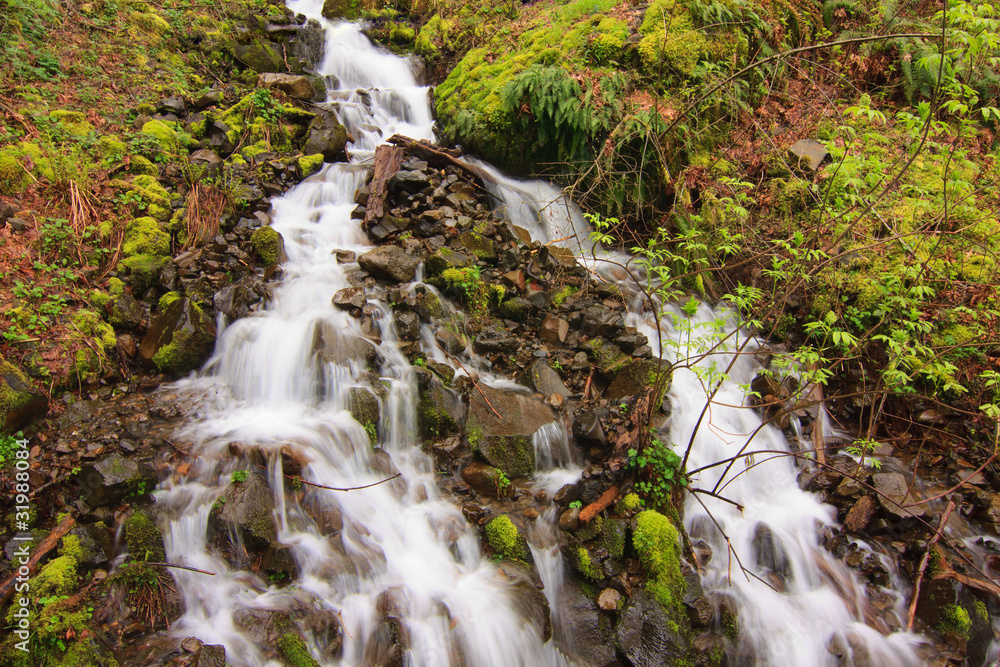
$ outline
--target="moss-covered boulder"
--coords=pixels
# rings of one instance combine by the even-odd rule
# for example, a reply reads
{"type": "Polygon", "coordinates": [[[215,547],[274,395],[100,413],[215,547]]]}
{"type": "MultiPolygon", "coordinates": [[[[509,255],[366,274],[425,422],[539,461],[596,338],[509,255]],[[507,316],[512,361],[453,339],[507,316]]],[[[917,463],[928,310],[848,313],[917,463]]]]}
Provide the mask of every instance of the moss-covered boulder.
{"type": "Polygon", "coordinates": [[[199,367],[213,348],[216,334],[215,325],[199,306],[185,297],[171,303],[154,321],[140,345],[140,359],[142,363],[168,372],[183,373],[199,367]]]}
{"type": "Polygon", "coordinates": [[[325,18],[332,19],[336,19],[340,18],[348,20],[353,20],[360,18],[363,5],[360,0],[325,0],[322,9],[322,14],[325,18]]]}
{"type": "Polygon", "coordinates": [[[671,385],[671,367],[669,362],[652,359],[632,360],[619,368],[604,395],[611,403],[634,395],[647,387],[654,387],[659,382],[659,400],[653,403],[657,405],[661,404],[671,385]]]}
{"type": "Polygon", "coordinates": [[[636,525],[633,535],[633,545],[649,578],[647,586],[650,593],[666,608],[671,610],[679,608],[682,603],[685,583],[680,565],[681,551],[677,530],[667,517],[653,510],[645,510],[636,517],[636,525]]]}
{"type": "Polygon", "coordinates": [[[280,46],[266,40],[254,40],[248,43],[233,43],[231,47],[233,56],[247,67],[259,73],[277,73],[286,70],[280,50],[280,46]]]}
{"type": "Polygon", "coordinates": [[[426,388],[421,391],[418,409],[418,414],[421,437],[425,439],[441,438],[458,432],[464,413],[463,405],[454,392],[449,389],[435,376],[431,376],[427,382],[426,388]]]}
{"type": "Polygon", "coordinates": [[[171,239],[169,234],[162,229],[157,221],[151,217],[140,217],[129,222],[125,229],[122,244],[122,250],[123,256],[128,257],[145,254],[159,256],[170,255],[171,247],[171,239]]]}
{"type": "Polygon", "coordinates": [[[119,261],[117,268],[124,281],[132,290],[134,294],[143,294],[156,283],[161,271],[169,264],[171,258],[167,255],[139,254],[130,257],[126,257],[119,261]]]}
{"type": "Polygon", "coordinates": [[[324,160],[329,162],[346,159],[346,145],[348,140],[346,127],[341,124],[335,114],[331,112],[323,112],[315,117],[310,123],[307,138],[302,150],[305,154],[310,155],[318,153],[324,155],[324,160]]]}
{"type": "Polygon", "coordinates": [[[119,453],[115,452],[103,456],[92,464],[85,466],[77,477],[85,501],[92,509],[115,504],[128,497],[143,495],[153,490],[157,481],[156,473],[148,466],[131,458],[127,458],[119,453]]]}
{"type": "Polygon", "coordinates": [[[81,138],[86,136],[95,132],[93,125],[86,120],[86,116],[81,112],[61,109],[52,111],[49,116],[50,119],[61,126],[63,130],[75,137],[81,138]]]}
{"type": "Polygon", "coordinates": [[[274,504],[272,492],[265,478],[257,473],[249,473],[243,481],[232,481],[222,496],[213,507],[211,521],[214,527],[222,534],[229,535],[232,529],[247,547],[263,551],[277,538],[277,529],[273,514],[274,504]]]}
{"type": "Polygon", "coordinates": [[[486,386],[481,386],[482,394],[478,391],[470,393],[468,416],[466,423],[465,437],[470,447],[477,452],[488,462],[510,476],[531,474],[535,467],[535,455],[532,437],[542,425],[552,422],[555,418],[552,409],[541,400],[520,394],[506,392],[486,386]]]}
{"type": "Polygon", "coordinates": [[[18,368],[0,356],[0,423],[3,427],[4,432],[11,433],[27,426],[33,422],[44,417],[48,409],[48,401],[45,395],[35,389],[25,374],[18,368]]]}
{"type": "Polygon", "coordinates": [[[164,563],[166,559],[164,542],[162,534],[151,518],[144,511],[135,511],[126,521],[124,527],[125,540],[130,556],[135,560],[164,563]]]}
{"type": "Polygon", "coordinates": [[[320,664],[311,656],[303,639],[296,634],[292,633],[285,633],[278,641],[278,647],[280,652],[286,663],[293,667],[320,667],[320,664]]]}
{"type": "Polygon", "coordinates": [[[250,243],[256,257],[263,264],[268,266],[277,264],[285,260],[284,245],[283,240],[280,234],[271,227],[260,227],[254,231],[251,236],[250,243]]]}
{"type": "Polygon", "coordinates": [[[492,553],[505,558],[522,561],[528,561],[531,557],[527,544],[520,531],[508,515],[502,515],[494,518],[485,525],[484,530],[486,541],[492,553]]]}
{"type": "Polygon", "coordinates": [[[19,194],[27,184],[29,178],[28,173],[21,164],[16,156],[10,152],[0,152],[0,194],[8,196],[19,194]]]}
{"type": "Polygon", "coordinates": [[[182,144],[181,138],[175,129],[165,122],[160,120],[151,120],[142,125],[140,133],[146,137],[154,148],[147,152],[146,157],[153,158],[160,156],[174,156],[179,155],[182,144]]]}
{"type": "Polygon", "coordinates": [[[348,409],[354,419],[364,427],[373,443],[377,442],[378,426],[380,422],[380,407],[378,399],[371,391],[362,387],[355,387],[348,390],[347,401],[348,409]]]}

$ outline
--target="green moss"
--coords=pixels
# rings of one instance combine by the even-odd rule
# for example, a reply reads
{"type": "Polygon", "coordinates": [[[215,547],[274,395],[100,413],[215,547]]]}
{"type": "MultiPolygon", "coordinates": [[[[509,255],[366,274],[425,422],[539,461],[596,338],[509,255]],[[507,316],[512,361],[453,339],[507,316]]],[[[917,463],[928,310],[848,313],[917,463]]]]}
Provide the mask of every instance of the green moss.
{"type": "Polygon", "coordinates": [[[389,37],[392,42],[399,45],[407,45],[413,43],[416,35],[415,30],[410,26],[398,24],[392,24],[389,34],[389,37]]]}
{"type": "Polygon", "coordinates": [[[642,504],[641,498],[635,493],[628,493],[618,501],[615,507],[615,512],[622,515],[629,514],[638,510],[641,508],[642,504]]]}
{"type": "Polygon", "coordinates": [[[165,310],[172,303],[176,301],[182,297],[178,292],[172,291],[165,294],[159,299],[158,304],[158,308],[161,312],[165,310]]]}
{"type": "Polygon", "coordinates": [[[62,555],[71,557],[78,562],[83,558],[83,549],[80,543],[80,538],[75,535],[69,535],[64,537],[59,548],[59,553],[62,555]]]}
{"type": "Polygon", "coordinates": [[[150,160],[143,156],[139,155],[134,155],[130,157],[128,172],[132,174],[153,176],[157,176],[159,172],[158,168],[150,160]]]}
{"type": "Polygon", "coordinates": [[[139,254],[119,261],[118,268],[128,276],[127,282],[135,294],[142,294],[155,283],[164,266],[169,263],[171,257],[146,254],[139,254]]]}
{"type": "Polygon", "coordinates": [[[593,539],[598,536],[602,532],[604,525],[604,519],[599,515],[592,519],[589,523],[582,525],[574,534],[576,538],[582,542],[585,542],[593,539]]]}
{"type": "Polygon", "coordinates": [[[556,308],[561,307],[566,298],[574,294],[578,291],[578,288],[573,286],[565,286],[555,294],[552,296],[552,305],[556,308]]]}
{"type": "Polygon", "coordinates": [[[516,526],[506,514],[496,517],[486,524],[485,529],[486,540],[492,552],[497,555],[513,560],[527,561],[528,557],[528,551],[526,543],[516,526]]]}
{"type": "Polygon", "coordinates": [[[600,538],[600,543],[614,559],[621,559],[624,554],[626,535],[626,527],[624,521],[610,519],[604,520],[600,538]]]}
{"type": "Polygon", "coordinates": [[[166,558],[162,534],[147,514],[141,511],[136,511],[126,520],[124,528],[125,538],[129,553],[134,560],[150,562],[165,562],[166,558]]]}
{"type": "Polygon", "coordinates": [[[665,607],[672,610],[680,607],[683,598],[684,580],[680,568],[680,548],[677,531],[668,518],[653,510],[645,510],[636,517],[636,526],[633,536],[633,545],[649,577],[647,587],[651,594],[665,607]]]}
{"type": "MultiPolygon", "coordinates": [[[[213,337],[185,330],[176,330],[169,344],[163,346],[154,354],[152,361],[161,371],[180,373],[189,371],[198,367],[207,354],[211,351],[214,341],[213,337]]],[[[197,308],[197,305],[192,303],[191,308],[197,308]]]]}
{"type": "Polygon", "coordinates": [[[0,194],[9,196],[19,194],[26,187],[28,177],[27,173],[15,156],[6,152],[0,152],[0,194]]]}
{"type": "Polygon", "coordinates": [[[323,155],[320,153],[301,157],[298,161],[298,168],[303,179],[316,173],[322,168],[324,161],[323,155]]]}
{"type": "Polygon", "coordinates": [[[40,598],[73,594],[78,584],[77,574],[78,561],[71,555],[64,555],[51,560],[31,581],[31,591],[33,597],[40,598]]]}
{"type": "Polygon", "coordinates": [[[117,340],[113,328],[105,322],[101,318],[96,312],[86,309],[81,309],[73,316],[73,325],[78,332],[91,340],[104,353],[114,349],[117,345],[117,340]]]}
{"type": "Polygon", "coordinates": [[[592,557],[588,550],[583,547],[578,547],[574,553],[574,566],[582,575],[593,582],[597,582],[603,579],[604,577],[599,565],[592,557]]]}
{"type": "Polygon", "coordinates": [[[147,155],[147,157],[156,157],[157,155],[176,156],[180,154],[181,140],[177,132],[164,121],[156,120],[150,120],[145,123],[141,129],[141,133],[155,139],[158,147],[158,151],[152,155],[147,155]]]}
{"type": "Polygon", "coordinates": [[[268,265],[276,264],[279,260],[280,250],[280,235],[271,227],[260,227],[254,231],[251,236],[250,243],[254,252],[263,264],[268,265]]]}
{"type": "Polygon", "coordinates": [[[948,605],[942,611],[937,626],[940,631],[945,632],[955,632],[967,636],[971,627],[971,620],[969,614],[963,607],[956,605],[948,605]]]}
{"type": "Polygon", "coordinates": [[[132,180],[131,189],[141,195],[144,200],[147,204],[154,204],[169,208],[170,204],[170,194],[153,175],[136,175],[132,180]]]}
{"type": "Polygon", "coordinates": [[[277,643],[282,656],[291,667],[319,667],[319,664],[310,654],[307,647],[301,637],[293,633],[286,633],[279,638],[277,643]]]}
{"type": "Polygon", "coordinates": [[[61,124],[64,130],[75,137],[84,137],[95,132],[94,128],[86,119],[85,115],[81,112],[65,110],[54,110],[49,114],[50,119],[61,124]]]}
{"type": "Polygon", "coordinates": [[[158,222],[150,217],[142,217],[131,220],[125,228],[122,245],[122,252],[125,257],[147,254],[161,256],[170,254],[171,248],[171,240],[169,235],[161,229],[158,222]]]}
{"type": "Polygon", "coordinates": [[[483,438],[483,432],[481,428],[477,426],[473,426],[467,429],[466,438],[472,451],[477,452],[481,451],[481,449],[483,438]]]}

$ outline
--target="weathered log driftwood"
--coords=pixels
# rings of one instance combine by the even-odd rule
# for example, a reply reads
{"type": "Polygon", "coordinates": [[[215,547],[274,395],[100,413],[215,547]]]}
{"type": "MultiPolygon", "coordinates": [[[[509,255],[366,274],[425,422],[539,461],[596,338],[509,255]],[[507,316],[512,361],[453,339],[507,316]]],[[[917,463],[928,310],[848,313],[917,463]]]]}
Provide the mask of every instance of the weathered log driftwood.
{"type": "Polygon", "coordinates": [[[457,159],[461,154],[458,150],[446,149],[436,146],[425,140],[419,141],[397,134],[389,138],[388,142],[397,146],[405,147],[410,154],[428,162],[429,166],[440,168],[451,166],[462,171],[474,180],[476,185],[482,186],[490,180],[486,172],[474,166],[457,159]]]}
{"type": "MultiPolygon", "coordinates": [[[[46,556],[58,544],[60,539],[70,531],[76,523],[73,516],[66,516],[46,537],[41,540],[31,553],[28,561],[24,564],[29,570],[33,570],[40,560],[46,556]]],[[[19,558],[15,563],[15,573],[8,578],[0,587],[0,605],[3,605],[14,591],[18,576],[17,570],[21,565],[19,558]]],[[[31,545],[27,541],[22,544],[31,545]]]]}
{"type": "Polygon", "coordinates": [[[369,192],[364,221],[365,230],[369,228],[382,218],[387,197],[387,182],[397,173],[405,158],[405,149],[397,146],[379,145],[376,150],[374,158],[373,177],[369,187],[369,192]]]}

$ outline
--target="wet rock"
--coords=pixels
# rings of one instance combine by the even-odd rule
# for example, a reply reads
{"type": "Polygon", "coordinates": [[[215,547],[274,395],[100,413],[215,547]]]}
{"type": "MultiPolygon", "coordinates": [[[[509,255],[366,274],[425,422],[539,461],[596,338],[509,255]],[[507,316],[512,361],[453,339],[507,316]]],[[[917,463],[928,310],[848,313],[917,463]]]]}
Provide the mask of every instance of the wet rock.
{"type": "Polygon", "coordinates": [[[507,576],[514,605],[519,617],[526,623],[534,628],[543,641],[548,641],[552,636],[551,612],[548,601],[542,591],[533,583],[530,575],[523,566],[505,560],[501,568],[503,574],[507,576]]]}
{"type": "Polygon", "coordinates": [[[214,323],[204,313],[201,308],[187,298],[182,298],[173,302],[155,319],[140,346],[140,361],[147,367],[154,365],[161,370],[179,373],[189,371],[201,365],[214,346],[216,331],[214,323]]]}
{"type": "Polygon", "coordinates": [[[206,144],[208,148],[213,150],[218,153],[221,157],[226,158],[230,156],[235,150],[236,146],[229,137],[231,131],[228,125],[221,121],[216,120],[210,123],[206,130],[206,144]]]}
{"type": "Polygon", "coordinates": [[[687,644],[676,623],[672,621],[661,605],[643,590],[639,588],[630,599],[615,631],[615,645],[633,667],[658,667],[662,665],[682,664],[686,661],[688,649],[687,644]]]}
{"type": "Polygon", "coordinates": [[[333,326],[326,322],[322,322],[316,329],[313,347],[314,351],[321,360],[332,363],[345,364],[349,361],[364,361],[370,369],[378,364],[379,356],[374,344],[368,340],[360,338],[348,331],[333,326]]]}
{"type": "Polygon", "coordinates": [[[261,550],[266,549],[277,537],[276,525],[273,516],[273,495],[265,478],[258,473],[248,473],[246,480],[242,482],[233,481],[213,508],[211,518],[213,523],[220,532],[227,532],[231,527],[248,547],[261,550]]]}
{"type": "Polygon", "coordinates": [[[760,523],[756,528],[752,548],[758,567],[776,573],[782,578],[786,578],[791,573],[791,567],[780,541],[766,524],[760,523]]]}
{"type": "Polygon", "coordinates": [[[93,509],[115,504],[133,494],[144,494],[152,491],[157,482],[157,475],[148,465],[115,452],[103,456],[94,463],[84,467],[78,477],[85,502],[93,509]]]}
{"type": "Polygon", "coordinates": [[[420,323],[419,316],[415,312],[408,310],[396,310],[394,314],[393,320],[397,334],[400,339],[407,341],[414,341],[418,339],[420,334],[420,323]]]}
{"type": "Polygon", "coordinates": [[[602,305],[596,304],[591,306],[586,310],[580,330],[587,336],[614,337],[624,328],[624,321],[621,314],[602,305]]]}
{"type": "Polygon", "coordinates": [[[917,617],[933,629],[943,633],[955,633],[965,640],[965,665],[979,665],[983,664],[993,637],[990,616],[985,602],[979,598],[975,592],[952,579],[929,579],[924,578],[916,611],[917,617]]]}
{"type": "Polygon", "coordinates": [[[912,502],[912,498],[906,500],[908,492],[908,486],[905,477],[899,473],[879,473],[872,476],[872,482],[878,494],[878,500],[883,509],[893,515],[903,518],[908,518],[912,516],[922,516],[925,512],[922,506],[904,508],[899,506],[908,502],[912,502]]]}
{"type": "Polygon", "coordinates": [[[635,395],[645,388],[654,386],[658,378],[661,384],[660,403],[670,387],[671,381],[671,368],[669,362],[656,360],[634,360],[621,367],[614,377],[604,395],[609,401],[614,402],[635,395]]]}
{"type": "Polygon", "coordinates": [[[128,329],[134,328],[139,325],[142,320],[143,312],[142,307],[130,293],[123,291],[115,297],[111,305],[112,309],[109,318],[110,323],[117,328],[128,329]]]}
{"type": "Polygon", "coordinates": [[[579,581],[568,577],[559,593],[558,604],[563,620],[561,627],[557,629],[553,640],[557,647],[576,664],[597,667],[610,667],[619,665],[615,651],[613,620],[610,615],[602,613],[599,606],[582,591],[579,581]]]}
{"type": "Polygon", "coordinates": [[[4,432],[13,433],[44,417],[48,410],[48,399],[41,392],[37,391],[23,372],[0,356],[0,423],[4,432]]]}
{"type": "Polygon", "coordinates": [[[844,526],[850,531],[854,533],[860,533],[864,531],[878,507],[875,499],[871,496],[863,496],[852,506],[844,520],[844,526]]]}
{"type": "Polygon", "coordinates": [[[533,437],[538,428],[554,420],[554,414],[551,408],[541,401],[531,397],[495,389],[481,384],[482,394],[478,391],[470,393],[469,412],[465,435],[467,441],[474,451],[478,451],[490,464],[504,471],[508,476],[527,475],[534,471],[535,463],[533,437]]]}
{"type": "Polygon", "coordinates": [[[566,507],[573,502],[580,499],[580,488],[578,484],[573,483],[571,484],[567,484],[560,488],[553,496],[553,502],[560,507],[566,507]]]}
{"type": "Polygon", "coordinates": [[[280,73],[265,73],[258,76],[257,87],[274,88],[280,90],[290,97],[306,101],[313,100],[316,96],[317,92],[309,78],[305,76],[280,73]]]}
{"type": "Polygon", "coordinates": [[[538,359],[518,378],[518,382],[546,396],[557,394],[567,399],[571,395],[571,391],[566,387],[558,373],[543,359],[538,359]]]}
{"type": "Polygon", "coordinates": [[[354,387],[348,390],[346,403],[353,418],[365,427],[371,437],[374,434],[380,421],[380,408],[378,399],[371,391],[362,387],[354,387]]]}
{"type": "Polygon", "coordinates": [[[294,580],[298,575],[298,568],[293,556],[291,548],[287,545],[274,541],[268,547],[261,561],[260,569],[267,577],[271,581],[280,585],[286,584],[294,580]]]}
{"type": "Polygon", "coordinates": [[[385,215],[379,221],[368,230],[369,237],[374,241],[380,243],[392,236],[406,230],[410,227],[410,223],[409,219],[385,215]]]}
{"type": "Polygon", "coordinates": [[[602,419],[607,419],[608,409],[596,406],[585,409],[578,413],[573,423],[572,430],[574,436],[588,443],[601,447],[607,446],[608,441],[602,425],[602,419]]]}
{"type": "Polygon", "coordinates": [[[323,111],[310,122],[307,139],[301,151],[306,155],[323,154],[325,161],[330,162],[346,159],[347,132],[345,127],[339,122],[335,113],[328,111],[323,111]]]}
{"type": "Polygon", "coordinates": [[[565,320],[550,314],[544,320],[539,328],[538,333],[539,338],[547,342],[554,344],[560,344],[565,343],[569,330],[569,323],[565,320]]]}
{"type": "Polygon", "coordinates": [[[458,396],[444,385],[438,378],[432,376],[426,389],[421,392],[418,413],[421,434],[424,439],[439,438],[458,433],[459,427],[465,416],[464,406],[458,396]]]}
{"type": "Polygon", "coordinates": [[[508,333],[507,331],[496,327],[488,327],[479,333],[473,341],[473,347],[474,351],[480,354],[491,353],[512,354],[516,352],[521,345],[521,341],[508,333]]]}
{"type": "Polygon", "coordinates": [[[823,163],[829,159],[829,153],[824,145],[814,140],[806,139],[802,139],[797,141],[788,149],[793,162],[814,173],[823,163]]]}
{"type": "Polygon", "coordinates": [[[461,474],[462,478],[472,489],[481,494],[496,497],[508,495],[510,484],[503,472],[487,464],[479,462],[472,462],[463,469],[461,474]]]}
{"type": "Polygon", "coordinates": [[[358,262],[361,268],[373,276],[392,280],[397,282],[406,283],[413,281],[419,260],[406,254],[399,246],[381,246],[358,257],[358,262]]]}
{"type": "Polygon", "coordinates": [[[586,347],[593,359],[598,371],[605,376],[611,376],[617,373],[624,365],[630,361],[629,357],[623,354],[619,347],[599,337],[593,339],[587,343],[586,347]]]}
{"type": "Polygon", "coordinates": [[[289,613],[283,610],[248,608],[240,608],[233,613],[233,621],[236,627],[243,631],[257,646],[276,646],[281,636],[290,631],[293,627],[289,613]]]}
{"type": "Polygon", "coordinates": [[[524,322],[528,320],[532,314],[534,307],[532,303],[527,299],[520,297],[514,297],[501,303],[498,309],[498,314],[503,318],[517,322],[524,322]]]}
{"type": "Polygon", "coordinates": [[[422,286],[419,286],[415,291],[415,296],[416,302],[414,307],[417,313],[423,320],[428,321],[444,316],[444,309],[440,297],[432,291],[422,286]]]}
{"type": "Polygon", "coordinates": [[[419,192],[432,185],[430,177],[422,171],[412,170],[401,170],[391,177],[388,183],[388,189],[393,192],[398,192],[402,191],[410,193],[414,193],[419,192]]]}
{"type": "Polygon", "coordinates": [[[216,312],[225,315],[229,324],[246,316],[250,311],[253,305],[259,303],[266,292],[266,287],[255,278],[246,278],[236,283],[222,288],[212,297],[216,312]]]}
{"type": "Polygon", "coordinates": [[[560,514],[558,522],[559,529],[565,532],[575,532],[580,526],[580,515],[581,509],[577,507],[573,507],[566,510],[560,514]]]}
{"type": "Polygon", "coordinates": [[[506,288],[514,290],[519,294],[524,293],[526,286],[524,272],[519,269],[517,270],[513,270],[503,274],[501,277],[501,284],[506,288]]]}
{"type": "Polygon", "coordinates": [[[601,610],[610,612],[612,611],[616,611],[622,599],[621,593],[614,589],[610,588],[604,588],[598,596],[597,603],[601,610]]]}
{"type": "Polygon", "coordinates": [[[333,305],[344,310],[355,310],[359,312],[367,302],[364,288],[360,287],[347,287],[336,292],[332,299],[333,305]]]}
{"type": "Polygon", "coordinates": [[[468,254],[488,262],[495,262],[497,256],[494,246],[493,241],[486,237],[475,232],[470,231],[460,234],[458,240],[463,251],[468,254]]]}
{"type": "Polygon", "coordinates": [[[428,275],[433,276],[438,275],[450,268],[464,268],[472,265],[476,262],[470,255],[447,248],[443,248],[428,257],[425,262],[428,275]]]}
{"type": "Polygon", "coordinates": [[[694,569],[685,566],[684,575],[686,586],[684,594],[683,603],[687,611],[693,628],[708,628],[711,624],[714,617],[714,608],[707,598],[702,588],[698,574],[694,569]]]}

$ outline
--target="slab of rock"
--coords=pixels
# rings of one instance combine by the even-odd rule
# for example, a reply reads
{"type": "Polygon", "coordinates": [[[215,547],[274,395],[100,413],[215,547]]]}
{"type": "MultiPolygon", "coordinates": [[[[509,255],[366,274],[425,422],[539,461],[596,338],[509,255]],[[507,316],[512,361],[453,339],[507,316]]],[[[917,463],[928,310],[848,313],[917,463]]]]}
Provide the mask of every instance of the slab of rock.
{"type": "Polygon", "coordinates": [[[863,496],[852,506],[844,520],[844,526],[850,531],[856,533],[863,532],[877,509],[878,505],[872,496],[863,496]]]}
{"type": "Polygon", "coordinates": [[[619,334],[624,327],[624,322],[622,314],[598,303],[587,308],[580,331],[589,336],[613,337],[619,334]]]}
{"type": "Polygon", "coordinates": [[[280,73],[266,73],[258,75],[257,87],[274,88],[280,90],[292,98],[309,101],[316,97],[316,91],[309,78],[305,76],[280,73]]]}
{"type": "Polygon", "coordinates": [[[130,495],[151,492],[157,483],[157,475],[149,466],[116,452],[101,457],[98,461],[83,468],[78,477],[84,499],[91,508],[95,508],[116,504],[130,495]]]}
{"type": "Polygon", "coordinates": [[[414,279],[419,260],[406,254],[400,247],[392,245],[379,247],[358,257],[358,262],[361,268],[375,277],[388,279],[403,283],[408,283],[414,279]]]}
{"type": "Polygon", "coordinates": [[[324,111],[315,117],[310,123],[308,137],[302,151],[306,155],[313,155],[317,153],[322,153],[325,161],[330,162],[346,159],[346,146],[348,139],[346,128],[340,124],[334,112],[324,111]]]}
{"type": "Polygon", "coordinates": [[[502,485],[503,472],[497,468],[481,462],[472,462],[463,469],[461,474],[462,478],[472,489],[481,494],[496,497],[505,496],[510,484],[502,485]]]}
{"type": "Polygon", "coordinates": [[[198,368],[211,352],[215,343],[216,331],[214,323],[201,309],[186,297],[173,302],[155,319],[140,346],[139,350],[141,362],[148,367],[154,365],[161,370],[181,373],[198,368]]]}
{"type": "Polygon", "coordinates": [[[569,323],[565,320],[550,314],[544,320],[538,331],[539,338],[547,342],[555,344],[560,344],[565,343],[569,330],[569,323]]]}
{"type": "Polygon", "coordinates": [[[45,395],[35,389],[25,374],[18,368],[0,356],[0,425],[4,432],[13,433],[46,415],[48,408],[48,400],[45,395]]]}
{"type": "Polygon", "coordinates": [[[593,599],[582,591],[579,582],[574,578],[567,578],[559,592],[558,605],[563,618],[563,632],[556,635],[554,642],[561,651],[576,664],[598,667],[609,667],[622,664],[618,660],[615,652],[613,622],[610,615],[601,613],[601,609],[593,599]]]}
{"type": "Polygon", "coordinates": [[[661,386],[661,395],[665,395],[671,384],[671,367],[668,361],[663,361],[661,366],[660,361],[655,359],[649,360],[643,359],[629,362],[618,371],[604,394],[609,401],[616,401],[636,394],[646,387],[651,386],[657,381],[658,375],[665,376],[660,378],[661,386]]]}
{"type": "Polygon", "coordinates": [[[549,366],[545,359],[538,359],[518,377],[518,382],[548,397],[554,394],[558,394],[567,399],[572,393],[565,385],[557,372],[549,366]]]}
{"type": "Polygon", "coordinates": [[[829,159],[829,153],[824,145],[814,140],[802,139],[795,142],[789,149],[792,158],[801,166],[811,171],[815,172],[823,163],[829,159]]]}
{"type": "Polygon", "coordinates": [[[638,589],[630,599],[621,617],[615,633],[615,644],[633,667],[658,667],[662,665],[672,665],[686,662],[688,647],[684,638],[661,605],[642,589],[638,589]]]}
{"type": "Polygon", "coordinates": [[[227,527],[234,528],[247,546],[255,549],[264,550],[277,539],[277,530],[273,515],[273,496],[267,481],[259,473],[249,473],[244,481],[231,483],[222,496],[222,502],[214,505],[211,519],[217,528],[225,534],[227,527]]]}
{"type": "Polygon", "coordinates": [[[347,287],[336,292],[332,299],[333,305],[341,309],[347,310],[362,309],[367,302],[364,288],[360,287],[347,287]]]}
{"type": "Polygon", "coordinates": [[[884,509],[891,514],[903,518],[908,518],[912,516],[920,516],[925,513],[921,505],[907,508],[900,507],[904,502],[909,503],[915,500],[911,497],[904,500],[907,496],[908,486],[905,477],[900,473],[881,473],[873,475],[872,482],[878,494],[879,502],[884,509]]]}
{"type": "Polygon", "coordinates": [[[470,392],[469,409],[465,435],[468,444],[492,465],[500,469],[510,477],[533,473],[535,466],[535,455],[532,436],[543,425],[554,421],[555,415],[551,408],[542,401],[525,395],[502,391],[480,384],[482,394],[478,391],[470,392]]]}
{"type": "Polygon", "coordinates": [[[314,353],[323,361],[340,364],[345,364],[349,361],[364,361],[370,369],[377,364],[379,357],[378,352],[374,344],[347,331],[333,326],[323,321],[316,329],[313,346],[314,353]]]}

